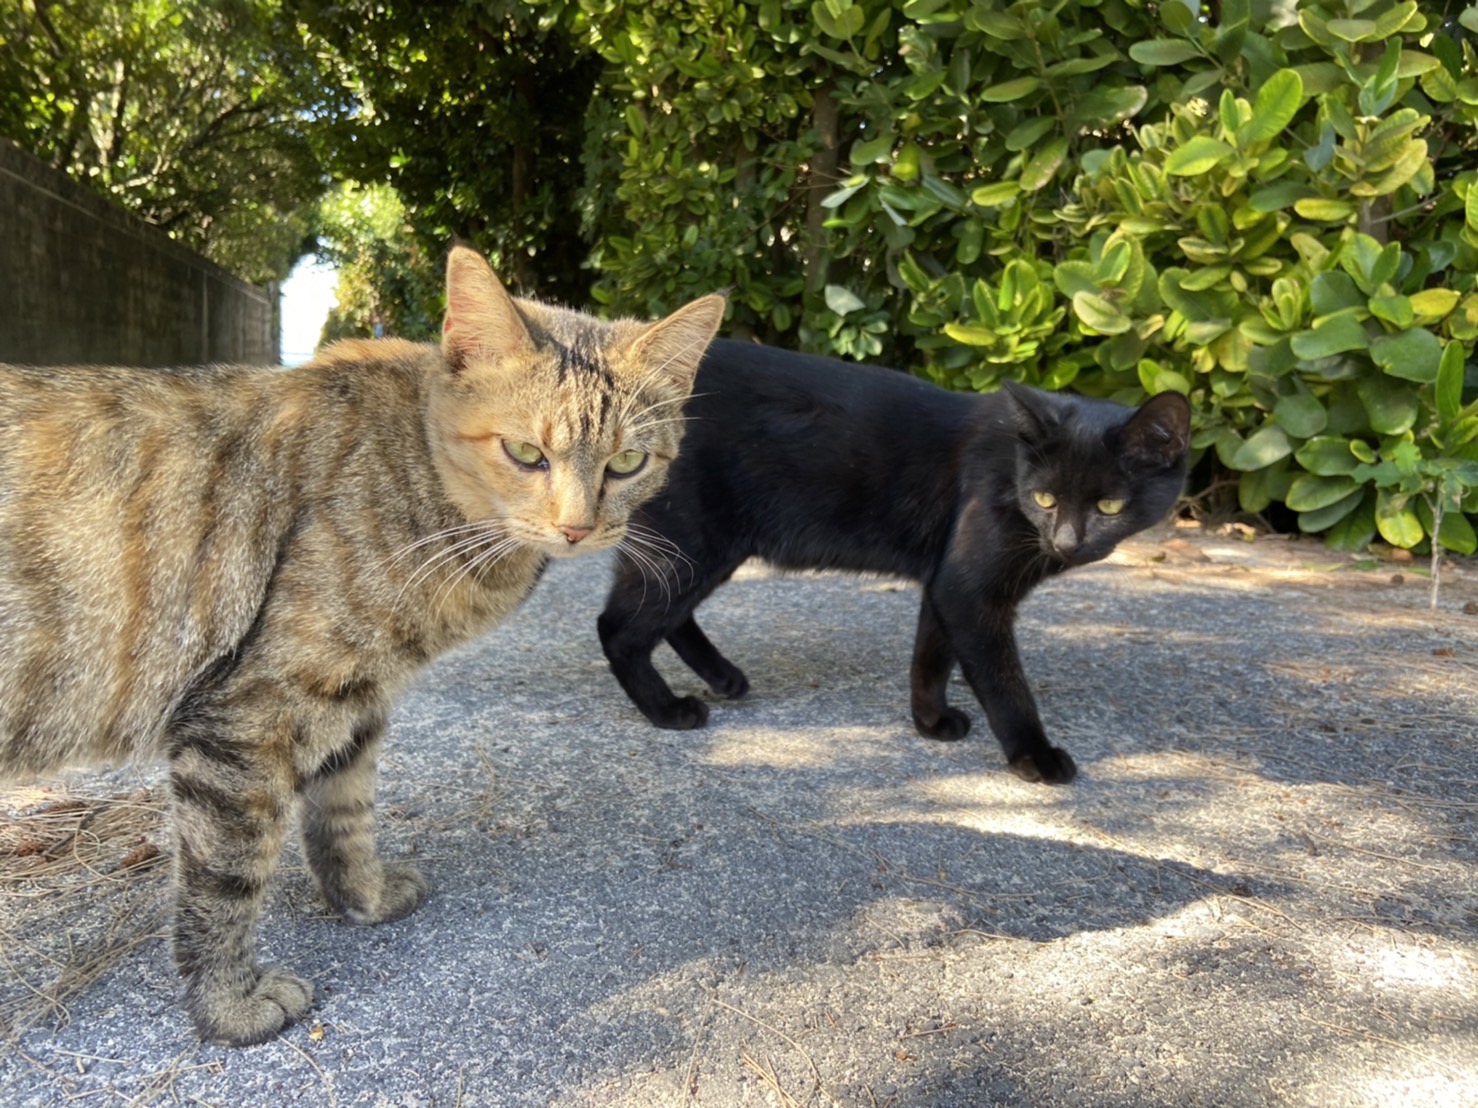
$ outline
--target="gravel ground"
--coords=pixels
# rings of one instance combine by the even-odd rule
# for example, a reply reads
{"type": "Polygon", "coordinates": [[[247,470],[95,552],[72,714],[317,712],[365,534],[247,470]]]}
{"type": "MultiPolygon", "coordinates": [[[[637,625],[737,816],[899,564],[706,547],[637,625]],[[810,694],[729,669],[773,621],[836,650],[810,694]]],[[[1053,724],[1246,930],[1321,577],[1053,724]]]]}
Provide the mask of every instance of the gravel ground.
{"type": "MultiPolygon", "coordinates": [[[[168,849],[147,769],[81,777],[0,799],[0,1104],[625,1105],[1478,1105],[1478,770],[1478,567],[1450,568],[1435,614],[1417,566],[1351,561],[1310,544],[1164,531],[1040,588],[1023,610],[1019,637],[1050,735],[1074,754],[1081,776],[1066,789],[1027,785],[1010,776],[964,685],[955,690],[978,729],[952,746],[914,736],[906,685],[917,590],[891,581],[745,570],[703,608],[710,637],[751,676],[746,700],[715,703],[708,730],[677,734],[649,728],[610,678],[593,631],[608,573],[598,558],[558,564],[514,621],[434,667],[398,709],[382,771],[382,839],[389,854],[414,854],[434,885],[432,899],[406,922],[359,930],[329,919],[296,853],[284,859],[263,924],[263,951],[317,982],[313,1017],[260,1048],[200,1046],[185,1016],[163,931],[168,849]]],[[[660,663],[682,692],[698,682],[665,652],[660,663]]]]}

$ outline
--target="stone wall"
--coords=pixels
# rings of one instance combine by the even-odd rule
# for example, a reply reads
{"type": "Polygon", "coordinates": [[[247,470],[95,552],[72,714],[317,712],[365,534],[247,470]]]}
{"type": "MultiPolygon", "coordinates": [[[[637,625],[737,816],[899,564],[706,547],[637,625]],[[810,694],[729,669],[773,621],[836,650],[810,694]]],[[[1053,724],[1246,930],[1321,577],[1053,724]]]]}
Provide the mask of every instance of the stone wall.
{"type": "Polygon", "coordinates": [[[60,172],[52,170],[6,140],[0,138],[0,362],[39,364],[94,363],[159,366],[220,362],[277,363],[278,351],[275,293],[244,282],[60,172]]]}

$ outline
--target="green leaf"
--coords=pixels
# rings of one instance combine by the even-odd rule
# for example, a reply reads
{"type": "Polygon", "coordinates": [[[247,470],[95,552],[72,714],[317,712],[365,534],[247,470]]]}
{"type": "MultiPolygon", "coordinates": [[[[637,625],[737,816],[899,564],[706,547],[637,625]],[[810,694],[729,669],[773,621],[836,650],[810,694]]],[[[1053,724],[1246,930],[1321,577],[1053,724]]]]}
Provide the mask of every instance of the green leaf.
{"type": "Polygon", "coordinates": [[[840,316],[844,316],[854,311],[860,310],[866,307],[865,302],[849,290],[841,286],[829,284],[824,288],[824,297],[828,309],[840,316]]]}
{"type": "Polygon", "coordinates": [[[1400,295],[1370,297],[1369,304],[1370,312],[1382,321],[1403,329],[1411,326],[1415,318],[1415,314],[1410,298],[1400,295]]]}
{"type": "Polygon", "coordinates": [[[1438,539],[1442,546],[1465,555],[1472,555],[1478,548],[1478,536],[1471,523],[1461,511],[1449,510],[1443,515],[1439,530],[1438,539]]]}
{"type": "Polygon", "coordinates": [[[1124,333],[1132,327],[1132,321],[1121,313],[1110,301],[1099,295],[1085,291],[1081,291],[1073,295],[1071,302],[1075,313],[1084,325],[1099,333],[1113,335],[1124,333]]]}
{"type": "MultiPolygon", "coordinates": [[[[1310,512],[1325,508],[1350,497],[1352,493],[1361,492],[1364,486],[1347,476],[1323,476],[1312,474],[1301,474],[1293,480],[1285,501],[1286,507],[1299,512],[1310,512]]],[[[1352,509],[1357,502],[1348,505],[1352,509]]],[[[1330,520],[1326,527],[1336,520],[1330,520]]]]}
{"type": "Polygon", "coordinates": [[[1316,197],[1296,201],[1294,205],[1295,212],[1304,218],[1320,222],[1345,222],[1355,213],[1355,206],[1349,202],[1328,198],[1316,197]]]}
{"type": "Polygon", "coordinates": [[[1409,297],[1410,304],[1417,315],[1433,321],[1439,320],[1447,316],[1457,304],[1461,295],[1457,290],[1445,288],[1429,288],[1413,294],[1409,297]]]}
{"type": "Polygon", "coordinates": [[[1235,152],[1229,144],[1204,136],[1196,136],[1169,154],[1165,164],[1165,173],[1178,176],[1196,176],[1208,172],[1223,160],[1235,152]]]}
{"type": "Polygon", "coordinates": [[[1303,101],[1303,84],[1297,70],[1282,69],[1275,72],[1258,90],[1253,107],[1253,117],[1239,130],[1238,139],[1243,144],[1273,140],[1288,127],[1303,101]]]}
{"type": "Polygon", "coordinates": [[[821,201],[821,207],[830,209],[838,207],[856,193],[865,187],[868,182],[864,177],[859,183],[849,183],[833,192],[821,201]]]}
{"type": "Polygon", "coordinates": [[[1152,396],[1162,392],[1173,391],[1188,395],[1191,390],[1190,382],[1181,374],[1148,359],[1139,360],[1137,368],[1138,377],[1145,392],[1152,396]]]}
{"type": "Polygon", "coordinates": [[[854,143],[850,155],[851,162],[855,165],[864,165],[881,161],[891,154],[895,139],[890,133],[854,143]]]}
{"type": "Polygon", "coordinates": [[[993,103],[1010,102],[1023,98],[1041,87],[1042,81],[1036,76],[1025,76],[985,88],[976,94],[980,100],[993,103]]]}
{"type": "Polygon", "coordinates": [[[1316,195],[1311,187],[1300,182],[1284,181],[1254,191],[1248,198],[1248,204],[1255,212],[1266,213],[1282,210],[1294,205],[1297,201],[1312,198],[1316,195]]]}
{"type": "Polygon", "coordinates": [[[1066,158],[1069,146],[1067,138],[1059,136],[1049,142],[1029,158],[1022,170],[1020,177],[1021,187],[1027,191],[1038,191],[1050,182],[1066,158]]]}
{"type": "Polygon", "coordinates": [[[1238,501],[1243,510],[1252,513],[1263,512],[1272,502],[1281,500],[1287,493],[1291,480],[1285,463],[1280,462],[1265,468],[1241,474],[1238,483],[1238,501]]]}
{"type": "Polygon", "coordinates": [[[1008,205],[1014,202],[1021,193],[1021,185],[1015,179],[982,186],[973,190],[970,196],[971,201],[980,207],[996,207],[1008,205]]]}
{"type": "Polygon", "coordinates": [[[1298,526],[1303,533],[1317,533],[1322,532],[1337,524],[1361,506],[1367,497],[1363,486],[1357,486],[1355,491],[1325,507],[1301,513],[1298,518],[1298,526]]]}
{"type": "Polygon", "coordinates": [[[1331,122],[1326,119],[1321,124],[1319,141],[1304,152],[1303,158],[1307,166],[1316,173],[1320,172],[1328,166],[1333,159],[1338,137],[1336,130],[1331,122]]]}
{"type": "Polygon", "coordinates": [[[1131,58],[1144,65],[1157,66],[1175,66],[1201,56],[1201,51],[1184,39],[1153,39],[1135,43],[1129,47],[1128,52],[1131,58]]]}
{"type": "Polygon", "coordinates": [[[1307,439],[1323,431],[1327,423],[1327,414],[1323,404],[1306,389],[1280,398],[1273,410],[1273,419],[1293,437],[1307,439]]]}
{"type": "Polygon", "coordinates": [[[1418,544],[1425,536],[1425,529],[1410,504],[1408,494],[1394,493],[1382,488],[1378,491],[1375,515],[1377,529],[1383,538],[1393,546],[1408,549],[1418,544]]]}
{"type": "Polygon", "coordinates": [[[1304,443],[1295,453],[1295,458],[1303,468],[1314,474],[1322,476],[1349,476],[1360,462],[1352,452],[1350,440],[1336,436],[1315,436],[1304,443]]]}
{"type": "Polygon", "coordinates": [[[1345,272],[1336,270],[1318,274],[1309,285],[1310,304],[1316,317],[1329,316],[1346,309],[1361,308],[1368,302],[1351,277],[1345,272]]]}
{"type": "Polygon", "coordinates": [[[1026,120],[1012,129],[1005,138],[1005,145],[1008,150],[1016,152],[1029,148],[1060,124],[1055,115],[1047,114],[1026,120]]]}
{"type": "Polygon", "coordinates": [[[956,342],[971,346],[992,347],[1001,342],[1001,335],[993,329],[977,324],[962,324],[950,322],[944,325],[943,329],[948,336],[956,342]]]}
{"type": "Polygon", "coordinates": [[[1441,424],[1446,428],[1456,423],[1461,415],[1465,368],[1465,358],[1462,343],[1450,340],[1442,351],[1435,387],[1435,404],[1441,424]]]}
{"type": "Polygon", "coordinates": [[[1356,389],[1369,417],[1371,428],[1382,435],[1400,435],[1411,429],[1419,413],[1419,402],[1415,391],[1410,385],[1386,375],[1367,374],[1356,381],[1356,389]]]}
{"type": "Polygon", "coordinates": [[[1368,341],[1365,328],[1349,310],[1322,318],[1313,329],[1300,332],[1290,337],[1293,352],[1302,360],[1313,360],[1344,352],[1366,348],[1368,341]]]}
{"type": "Polygon", "coordinates": [[[1429,383],[1436,381],[1443,352],[1441,340],[1424,328],[1416,327],[1397,334],[1379,336],[1370,343],[1371,358],[1389,375],[1411,381],[1429,383]]]}
{"type": "Polygon", "coordinates": [[[1261,469],[1292,454],[1293,448],[1283,428],[1273,425],[1267,425],[1255,432],[1234,453],[1231,462],[1233,468],[1244,471],[1261,469]]]}
{"type": "Polygon", "coordinates": [[[1349,43],[1355,43],[1372,39],[1379,30],[1375,20],[1357,19],[1331,19],[1326,24],[1327,30],[1335,37],[1349,43]]]}

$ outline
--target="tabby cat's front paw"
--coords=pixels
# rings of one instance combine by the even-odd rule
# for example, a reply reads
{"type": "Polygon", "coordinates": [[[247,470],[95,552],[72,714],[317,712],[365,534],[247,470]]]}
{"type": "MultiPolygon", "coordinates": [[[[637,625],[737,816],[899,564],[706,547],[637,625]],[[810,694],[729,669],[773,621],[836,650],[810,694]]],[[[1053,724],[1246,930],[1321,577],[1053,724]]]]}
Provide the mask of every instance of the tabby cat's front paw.
{"type": "Polygon", "coordinates": [[[660,728],[679,730],[697,729],[705,726],[709,714],[707,706],[696,697],[688,696],[673,699],[667,706],[647,715],[651,722],[660,728]]]}
{"type": "Polygon", "coordinates": [[[1073,780],[1077,772],[1076,766],[1070,755],[1063,749],[1047,745],[1036,751],[1020,755],[1010,760],[1009,765],[1012,771],[1026,781],[1053,784],[1065,784],[1073,780]]]}
{"type": "Polygon", "coordinates": [[[956,741],[966,736],[971,728],[971,721],[967,714],[960,710],[952,707],[945,707],[931,724],[917,712],[912,716],[918,733],[924,737],[942,741],[956,741]]]}
{"type": "Polygon", "coordinates": [[[259,971],[250,990],[243,995],[231,987],[193,993],[189,998],[189,1007],[199,1034],[203,1040],[233,1046],[248,1046],[268,1041],[277,1035],[285,1025],[305,1015],[311,1006],[314,989],[309,982],[277,967],[268,967],[259,971]]]}
{"type": "Polygon", "coordinates": [[[429,896],[429,883],[415,866],[405,863],[384,863],[380,888],[371,905],[342,906],[341,911],[350,922],[359,925],[371,925],[399,920],[414,912],[429,896]]]}

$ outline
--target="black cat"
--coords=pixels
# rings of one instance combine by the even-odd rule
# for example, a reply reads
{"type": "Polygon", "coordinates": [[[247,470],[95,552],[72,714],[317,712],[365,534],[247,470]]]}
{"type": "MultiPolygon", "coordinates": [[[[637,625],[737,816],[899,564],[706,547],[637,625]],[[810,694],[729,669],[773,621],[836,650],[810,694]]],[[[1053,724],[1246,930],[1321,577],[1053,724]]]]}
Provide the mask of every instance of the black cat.
{"type": "Polygon", "coordinates": [[[718,652],[692,617],[696,607],[750,555],[780,567],[880,572],[918,580],[923,591],[911,673],[913,720],[921,735],[951,741],[966,735],[971,721],[946,702],[946,684],[957,659],[1014,771],[1026,780],[1065,784],[1077,771],[1069,754],[1047,742],[1019,657],[1012,626],[1018,604],[1041,579],[1107,556],[1118,542],[1163,518],[1179,496],[1186,472],[1190,409],[1184,396],[1164,392],[1134,410],[1112,402],[1045,393],[1011,383],[994,395],[952,393],[897,371],[721,339],[706,352],[689,402],[685,436],[665,489],[633,516],[636,527],[661,536],[643,552],[623,551],[598,628],[603,648],[621,687],[654,725],[677,729],[702,727],[709,711],[698,698],[676,697],[650,661],[662,638],[720,697],[739,697],[749,689],[745,675],[718,652]]]}

